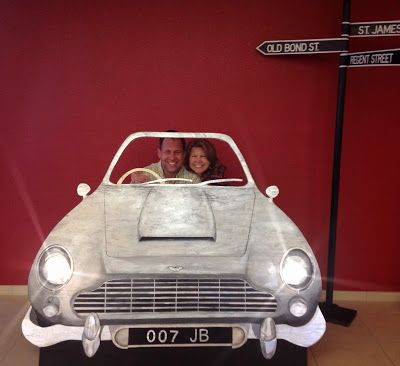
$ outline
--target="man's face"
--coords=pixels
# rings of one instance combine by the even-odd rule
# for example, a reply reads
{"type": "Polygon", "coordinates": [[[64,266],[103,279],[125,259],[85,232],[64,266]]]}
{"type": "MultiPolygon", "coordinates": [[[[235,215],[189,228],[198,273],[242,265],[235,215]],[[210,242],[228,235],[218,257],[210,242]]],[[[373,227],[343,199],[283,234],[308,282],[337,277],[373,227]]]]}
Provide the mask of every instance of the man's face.
{"type": "Polygon", "coordinates": [[[182,167],[184,160],[184,153],[180,139],[165,138],[161,147],[161,149],[158,149],[158,156],[160,160],[163,171],[166,178],[174,178],[182,167]]]}

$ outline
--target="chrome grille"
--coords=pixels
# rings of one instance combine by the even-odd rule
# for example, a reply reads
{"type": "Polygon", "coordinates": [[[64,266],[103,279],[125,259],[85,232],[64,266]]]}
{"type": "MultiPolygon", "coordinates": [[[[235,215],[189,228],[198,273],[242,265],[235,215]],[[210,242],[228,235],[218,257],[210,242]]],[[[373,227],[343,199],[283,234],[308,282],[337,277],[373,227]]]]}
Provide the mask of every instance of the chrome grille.
{"type": "Polygon", "coordinates": [[[101,313],[171,312],[181,312],[185,311],[202,312],[274,312],[277,306],[275,297],[267,292],[256,290],[249,285],[246,281],[238,279],[122,279],[108,281],[97,289],[89,292],[81,292],[74,301],[74,310],[79,314],[84,314],[92,312],[101,313]]]}

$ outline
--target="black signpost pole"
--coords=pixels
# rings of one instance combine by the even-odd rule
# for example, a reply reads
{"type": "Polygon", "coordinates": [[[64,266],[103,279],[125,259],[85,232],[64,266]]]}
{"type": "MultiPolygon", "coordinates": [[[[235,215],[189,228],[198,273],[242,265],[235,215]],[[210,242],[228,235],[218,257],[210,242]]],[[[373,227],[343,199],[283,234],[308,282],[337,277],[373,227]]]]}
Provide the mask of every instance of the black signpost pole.
{"type": "Polygon", "coordinates": [[[336,121],[334,146],[331,203],[329,235],[326,293],[326,301],[320,304],[321,309],[327,321],[347,326],[351,324],[357,313],[355,310],[343,308],[333,304],[333,295],[336,243],[340,171],[345,95],[347,71],[347,67],[394,66],[400,66],[400,48],[383,50],[378,50],[363,52],[349,53],[348,41],[350,36],[358,37],[375,36],[400,36],[400,20],[372,22],[366,22],[350,23],[350,14],[351,0],[344,0],[343,7],[342,34],[340,38],[307,39],[295,40],[281,40],[265,41],[255,48],[265,56],[296,55],[331,53],[340,52],[337,99],[336,121]]]}
{"type": "MultiPolygon", "coordinates": [[[[347,71],[347,67],[339,67],[336,120],[335,135],[333,161],[332,191],[331,196],[330,226],[329,231],[328,261],[326,291],[326,301],[320,304],[321,309],[326,321],[346,326],[350,325],[356,315],[356,310],[343,308],[333,304],[333,297],[334,277],[335,263],[336,241],[338,206],[339,191],[341,152],[342,144],[343,121],[347,71]]],[[[344,0],[343,9],[343,23],[342,21],[343,32],[349,36],[350,14],[350,0],[344,0]]]]}

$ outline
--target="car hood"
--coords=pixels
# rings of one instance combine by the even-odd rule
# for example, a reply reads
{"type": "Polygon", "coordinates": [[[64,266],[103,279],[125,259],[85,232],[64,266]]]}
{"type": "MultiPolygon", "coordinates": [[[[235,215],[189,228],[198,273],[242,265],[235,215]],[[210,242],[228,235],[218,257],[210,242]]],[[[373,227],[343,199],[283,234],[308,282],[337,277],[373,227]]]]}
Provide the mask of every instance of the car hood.
{"type": "Polygon", "coordinates": [[[246,251],[254,203],[254,190],[244,187],[206,187],[159,185],[157,187],[125,185],[118,187],[109,187],[105,192],[105,229],[107,255],[112,257],[159,256],[242,256],[246,251]]]}

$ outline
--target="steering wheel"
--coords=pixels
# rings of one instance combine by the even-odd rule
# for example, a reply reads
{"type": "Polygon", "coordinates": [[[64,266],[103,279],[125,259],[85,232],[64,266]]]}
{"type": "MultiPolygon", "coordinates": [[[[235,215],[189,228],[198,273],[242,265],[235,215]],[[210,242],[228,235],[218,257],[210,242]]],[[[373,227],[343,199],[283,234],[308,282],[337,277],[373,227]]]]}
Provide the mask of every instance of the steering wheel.
{"type": "Polygon", "coordinates": [[[140,171],[145,172],[151,174],[158,179],[162,179],[158,174],[151,170],[146,168],[133,168],[122,175],[117,182],[117,184],[121,184],[126,178],[128,176],[132,173],[140,171]]]}

